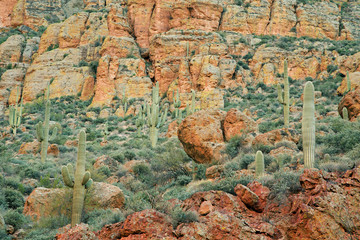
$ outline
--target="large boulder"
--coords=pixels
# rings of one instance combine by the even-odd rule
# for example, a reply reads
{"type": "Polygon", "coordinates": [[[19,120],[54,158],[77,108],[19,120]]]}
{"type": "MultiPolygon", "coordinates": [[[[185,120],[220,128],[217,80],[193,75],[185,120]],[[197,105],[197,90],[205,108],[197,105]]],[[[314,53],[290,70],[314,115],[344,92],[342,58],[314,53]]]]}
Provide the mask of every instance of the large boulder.
{"type": "Polygon", "coordinates": [[[255,121],[251,118],[242,112],[234,108],[231,108],[227,113],[224,122],[224,132],[225,140],[228,141],[233,137],[236,136],[246,136],[247,134],[254,133],[257,131],[257,125],[255,121]]]}
{"type": "Polygon", "coordinates": [[[360,89],[359,87],[354,90],[347,93],[342,99],[339,104],[338,109],[339,114],[342,116],[342,110],[345,106],[347,108],[348,112],[349,120],[355,120],[358,116],[360,113],[360,89]]]}
{"type": "MultiPolygon", "coordinates": [[[[33,190],[26,200],[24,208],[24,214],[29,216],[35,220],[45,217],[63,215],[71,216],[72,196],[72,189],[66,188],[53,188],[51,189],[40,187],[33,190]]],[[[87,212],[95,209],[120,208],[123,206],[125,201],[123,192],[116,186],[100,182],[95,182],[91,188],[86,192],[86,203],[84,206],[84,211],[87,212]]]]}
{"type": "Polygon", "coordinates": [[[217,161],[221,159],[221,150],[223,150],[225,146],[222,128],[223,122],[225,118],[226,112],[219,110],[214,110],[210,111],[206,110],[202,110],[189,116],[182,121],[179,127],[178,132],[178,137],[182,144],[186,153],[195,161],[199,163],[208,163],[213,161],[217,161]]]}

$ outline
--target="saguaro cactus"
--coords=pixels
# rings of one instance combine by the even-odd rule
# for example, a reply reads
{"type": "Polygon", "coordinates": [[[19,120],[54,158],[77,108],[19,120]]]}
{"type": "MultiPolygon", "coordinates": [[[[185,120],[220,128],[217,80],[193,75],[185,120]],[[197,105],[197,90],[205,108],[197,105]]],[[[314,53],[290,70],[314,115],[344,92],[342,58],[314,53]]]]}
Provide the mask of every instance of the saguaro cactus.
{"type": "Polygon", "coordinates": [[[19,108],[18,105],[18,99],[20,94],[20,90],[18,86],[17,89],[16,102],[15,107],[10,105],[9,112],[9,124],[13,131],[14,136],[16,136],[17,128],[20,126],[21,122],[22,113],[23,103],[23,97],[21,97],[21,103],[19,108]]]}
{"type": "Polygon", "coordinates": [[[348,111],[346,107],[345,106],[342,110],[342,115],[343,119],[348,121],[349,119],[348,111]]]}
{"type": "Polygon", "coordinates": [[[73,201],[72,210],[71,227],[73,227],[81,222],[81,214],[83,209],[85,194],[85,190],[90,188],[93,182],[91,175],[89,171],[85,171],[86,147],[86,135],[84,130],[82,130],[79,137],[78,150],[75,176],[74,173],[73,167],[70,163],[66,166],[63,166],[61,170],[64,182],[66,186],[73,188],[73,201]]]}
{"type": "Polygon", "coordinates": [[[302,120],[302,126],[303,144],[304,160],[304,164],[305,168],[313,168],[314,166],[315,139],[315,108],[314,99],[315,101],[314,88],[312,82],[308,82],[305,84],[304,95],[303,111],[302,120]]]}
{"type": "Polygon", "coordinates": [[[283,91],[279,83],[277,86],[278,94],[278,101],[282,104],[284,105],[284,124],[285,128],[288,128],[289,126],[289,90],[288,71],[288,65],[286,60],[284,60],[284,89],[283,91]]]}
{"type": "Polygon", "coordinates": [[[55,139],[57,134],[57,126],[53,129],[51,137],[49,139],[49,132],[50,112],[50,101],[48,100],[46,101],[45,118],[44,123],[40,122],[36,125],[36,132],[38,141],[41,142],[41,162],[43,163],[46,161],[48,144],[49,140],[51,141],[55,139]]]}
{"type": "Polygon", "coordinates": [[[150,131],[149,135],[152,146],[153,147],[155,147],[157,143],[158,137],[159,128],[163,125],[166,119],[168,109],[167,105],[164,110],[161,114],[159,104],[160,104],[159,91],[159,85],[157,81],[156,86],[155,86],[152,90],[152,102],[151,106],[147,107],[147,122],[150,129],[150,131]]]}
{"type": "Polygon", "coordinates": [[[264,167],[265,169],[264,162],[264,157],[262,152],[261,151],[257,151],[256,153],[255,160],[255,171],[256,177],[260,177],[264,175],[264,167]]]}

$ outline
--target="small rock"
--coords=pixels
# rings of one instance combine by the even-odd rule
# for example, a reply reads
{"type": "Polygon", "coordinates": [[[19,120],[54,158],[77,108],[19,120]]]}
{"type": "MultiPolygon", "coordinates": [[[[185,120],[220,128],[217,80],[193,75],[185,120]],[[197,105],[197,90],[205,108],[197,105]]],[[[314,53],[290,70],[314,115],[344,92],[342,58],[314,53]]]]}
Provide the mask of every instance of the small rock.
{"type": "Polygon", "coordinates": [[[205,201],[203,202],[202,202],[200,206],[199,211],[198,211],[200,215],[206,215],[212,211],[213,207],[211,203],[211,201],[205,201]]]}

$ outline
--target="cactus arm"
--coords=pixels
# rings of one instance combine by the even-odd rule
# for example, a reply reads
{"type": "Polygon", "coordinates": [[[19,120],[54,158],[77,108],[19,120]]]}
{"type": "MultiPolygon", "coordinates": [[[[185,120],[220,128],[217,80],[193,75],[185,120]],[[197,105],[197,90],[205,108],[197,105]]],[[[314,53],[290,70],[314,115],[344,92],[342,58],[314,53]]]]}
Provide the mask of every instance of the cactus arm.
{"type": "Polygon", "coordinates": [[[63,166],[61,170],[62,175],[64,183],[65,183],[65,185],[72,188],[74,185],[74,183],[71,178],[70,175],[68,167],[64,166],[63,166]]]}
{"type": "Polygon", "coordinates": [[[67,166],[68,171],[70,175],[70,176],[74,176],[74,170],[73,165],[69,163],[67,166]]]}
{"type": "Polygon", "coordinates": [[[305,83],[304,96],[304,103],[303,108],[302,127],[303,143],[304,159],[304,168],[314,168],[315,142],[315,106],[314,102],[315,98],[314,91],[314,85],[310,82],[305,83]]]}
{"type": "Polygon", "coordinates": [[[255,158],[255,171],[256,177],[260,177],[264,175],[264,157],[262,152],[261,151],[257,151],[255,158]]]}
{"type": "Polygon", "coordinates": [[[52,132],[52,134],[50,138],[49,137],[49,141],[51,141],[55,140],[55,139],[57,136],[58,129],[59,128],[55,127],[52,132]]]}
{"type": "Polygon", "coordinates": [[[86,171],[83,178],[82,183],[82,185],[84,185],[88,182],[91,177],[91,175],[89,171],[86,171]]]}
{"type": "Polygon", "coordinates": [[[39,142],[42,142],[44,140],[43,129],[43,125],[41,121],[36,125],[36,135],[39,142]]]}

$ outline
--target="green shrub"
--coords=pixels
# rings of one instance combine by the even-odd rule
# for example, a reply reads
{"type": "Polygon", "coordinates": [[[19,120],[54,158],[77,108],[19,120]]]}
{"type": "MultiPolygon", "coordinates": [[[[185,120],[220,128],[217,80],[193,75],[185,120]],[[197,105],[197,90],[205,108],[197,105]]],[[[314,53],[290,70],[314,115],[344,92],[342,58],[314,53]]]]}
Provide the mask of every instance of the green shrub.
{"type": "Polygon", "coordinates": [[[21,193],[20,192],[10,188],[5,188],[3,192],[4,192],[5,200],[7,204],[8,207],[12,209],[16,209],[24,206],[24,199],[21,193]]]}
{"type": "Polygon", "coordinates": [[[94,231],[98,231],[99,230],[103,227],[108,224],[112,224],[124,221],[126,219],[125,218],[121,211],[118,210],[116,211],[108,209],[97,209],[95,210],[84,214],[82,222],[86,223],[90,225],[92,230],[94,231]]]}
{"type": "Polygon", "coordinates": [[[6,224],[14,226],[14,227],[16,230],[21,228],[27,221],[26,217],[20,213],[16,210],[10,209],[12,210],[8,210],[4,216],[4,219],[6,224]]]}
{"type": "Polygon", "coordinates": [[[260,180],[260,182],[271,190],[270,197],[272,199],[276,202],[280,203],[284,203],[290,193],[298,193],[302,189],[301,187],[299,177],[300,179],[301,172],[287,172],[279,171],[273,175],[274,177],[264,182],[260,180]]]}
{"type": "Polygon", "coordinates": [[[334,65],[328,65],[327,68],[327,72],[330,74],[337,70],[338,68],[338,66],[334,65]]]}
{"type": "Polygon", "coordinates": [[[173,227],[175,230],[177,226],[182,223],[198,222],[199,221],[197,213],[192,211],[184,211],[181,207],[177,206],[172,210],[171,214],[173,227]]]}
{"type": "Polygon", "coordinates": [[[242,144],[245,138],[243,136],[239,136],[237,135],[229,140],[229,141],[226,145],[226,147],[225,152],[232,158],[236,157],[241,149],[241,148],[243,144],[242,144]]]}

